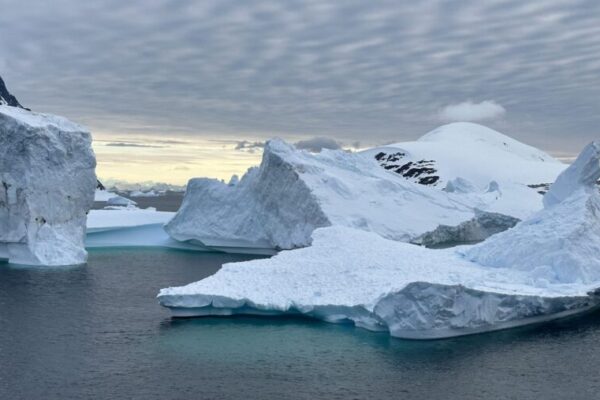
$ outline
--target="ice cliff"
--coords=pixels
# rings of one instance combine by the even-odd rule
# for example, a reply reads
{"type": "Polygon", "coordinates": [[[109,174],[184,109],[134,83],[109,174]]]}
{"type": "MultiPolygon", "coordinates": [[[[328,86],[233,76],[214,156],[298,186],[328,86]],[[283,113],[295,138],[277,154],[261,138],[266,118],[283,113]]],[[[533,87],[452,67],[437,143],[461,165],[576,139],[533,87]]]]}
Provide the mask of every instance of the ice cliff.
{"type": "Polygon", "coordinates": [[[479,245],[440,250],[433,250],[387,239],[375,233],[342,226],[319,228],[312,233],[312,246],[301,249],[281,252],[273,258],[225,265],[217,274],[186,286],[162,289],[158,296],[160,303],[170,308],[175,316],[250,314],[263,315],[301,314],[331,322],[351,323],[368,329],[386,331],[395,337],[418,339],[442,338],[515,327],[545,321],[591,310],[600,305],[600,224],[599,193],[591,186],[600,173],[598,144],[592,144],[585,149],[575,163],[560,176],[550,190],[550,198],[563,198],[560,202],[547,205],[545,209],[506,232],[495,235],[479,245]],[[565,180],[579,184],[564,186],[565,180]]]}
{"type": "Polygon", "coordinates": [[[86,214],[92,205],[96,186],[95,159],[91,146],[91,136],[85,129],[61,117],[35,113],[19,108],[0,105],[0,257],[13,263],[39,265],[67,265],[85,262],[87,255],[84,246],[86,214]]]}

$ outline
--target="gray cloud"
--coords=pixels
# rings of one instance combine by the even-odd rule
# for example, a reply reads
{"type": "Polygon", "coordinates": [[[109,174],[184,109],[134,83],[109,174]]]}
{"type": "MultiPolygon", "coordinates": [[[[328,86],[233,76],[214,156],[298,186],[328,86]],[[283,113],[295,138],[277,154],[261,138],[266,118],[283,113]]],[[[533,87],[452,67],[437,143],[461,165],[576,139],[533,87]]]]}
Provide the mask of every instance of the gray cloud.
{"type": "Polygon", "coordinates": [[[299,141],[295,143],[295,148],[301,149],[308,150],[312,152],[319,152],[323,149],[330,149],[335,150],[341,148],[341,144],[334,139],[326,137],[315,137],[308,139],[299,141]]]}
{"type": "Polygon", "coordinates": [[[451,121],[468,121],[473,122],[494,119],[498,118],[504,115],[506,111],[504,107],[493,101],[483,101],[479,103],[474,103],[470,101],[449,105],[440,110],[440,116],[442,120],[451,121]]]}
{"type": "Polygon", "coordinates": [[[251,142],[246,140],[242,140],[237,142],[234,149],[237,150],[244,150],[252,152],[263,148],[265,147],[265,142],[251,142]]]}
{"type": "Polygon", "coordinates": [[[169,0],[87,2],[75,0],[27,0],[19,2],[0,1],[0,73],[19,100],[34,109],[62,114],[96,129],[131,132],[196,134],[247,137],[324,135],[348,142],[359,140],[365,144],[415,138],[439,124],[437,113],[442,107],[468,99],[493,99],[510,110],[502,121],[492,121],[491,126],[513,136],[549,150],[577,151],[584,143],[598,137],[600,85],[600,2],[588,0],[523,2],[519,0],[450,2],[446,1],[399,2],[392,0],[360,1],[280,0],[217,1],[169,0]]]}

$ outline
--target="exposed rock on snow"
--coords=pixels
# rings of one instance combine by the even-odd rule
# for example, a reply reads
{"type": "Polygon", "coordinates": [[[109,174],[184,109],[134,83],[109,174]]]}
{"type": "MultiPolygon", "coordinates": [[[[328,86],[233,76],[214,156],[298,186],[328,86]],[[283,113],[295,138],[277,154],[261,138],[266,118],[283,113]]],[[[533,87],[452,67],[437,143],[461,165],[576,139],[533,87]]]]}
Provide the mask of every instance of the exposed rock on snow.
{"type": "Polygon", "coordinates": [[[2,78],[0,76],[0,106],[3,105],[11,106],[13,107],[24,108],[19,102],[14,95],[11,94],[8,90],[2,78]]]}
{"type": "Polygon", "coordinates": [[[482,241],[493,235],[507,230],[515,226],[519,221],[519,219],[502,214],[485,212],[476,212],[475,217],[456,226],[439,225],[435,230],[424,234],[412,242],[423,245],[427,247],[449,246],[459,244],[478,242],[482,241]]]}
{"type": "Polygon", "coordinates": [[[310,247],[280,253],[270,259],[225,265],[217,274],[187,286],[163,289],[158,296],[161,304],[172,309],[174,316],[250,314],[265,315],[302,314],[332,322],[350,322],[367,329],[388,331],[393,336],[417,339],[441,338],[514,327],[549,320],[587,311],[600,305],[600,194],[592,187],[600,172],[598,144],[587,147],[575,163],[558,178],[552,199],[564,197],[562,202],[550,205],[530,219],[520,223],[510,230],[493,236],[481,244],[454,249],[434,250],[385,239],[374,233],[338,226],[316,229],[310,247]],[[561,183],[566,178],[580,184],[564,187],[561,183]]]}
{"type": "Polygon", "coordinates": [[[165,228],[175,240],[198,242],[206,246],[229,247],[238,251],[245,249],[264,249],[271,255],[273,249],[290,249],[309,245],[311,234],[316,228],[332,225],[348,226],[375,232],[392,240],[408,241],[436,228],[439,224],[457,225],[472,218],[475,214],[474,208],[486,209],[486,204],[497,201],[498,193],[477,193],[470,195],[448,193],[409,182],[383,170],[371,159],[360,154],[326,150],[316,154],[298,150],[278,138],[267,143],[260,168],[251,168],[236,186],[230,186],[214,179],[192,179],[189,183],[182,205],[176,216],[165,228]]]}
{"type": "Polygon", "coordinates": [[[92,205],[96,185],[95,158],[91,148],[91,136],[85,129],[61,117],[34,113],[16,107],[0,106],[0,257],[14,263],[40,265],[67,265],[85,262],[87,254],[83,245],[85,234],[86,214],[92,205]]]}

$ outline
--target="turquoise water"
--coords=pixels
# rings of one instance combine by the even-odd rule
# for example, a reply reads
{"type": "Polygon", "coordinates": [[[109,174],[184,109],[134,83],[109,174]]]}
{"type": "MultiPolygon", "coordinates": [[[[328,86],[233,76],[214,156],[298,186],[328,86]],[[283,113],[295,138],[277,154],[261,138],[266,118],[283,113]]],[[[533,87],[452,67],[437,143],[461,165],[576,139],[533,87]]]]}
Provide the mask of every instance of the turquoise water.
{"type": "Polygon", "coordinates": [[[155,297],[161,287],[184,284],[212,274],[225,262],[248,259],[240,256],[159,250],[118,249],[91,252],[88,266],[58,269],[22,268],[0,265],[0,399],[356,399],[540,399],[595,399],[600,391],[600,314],[534,327],[442,341],[424,342],[404,341],[352,327],[296,318],[274,319],[241,317],[171,320],[168,312],[157,304],[155,297]]]}

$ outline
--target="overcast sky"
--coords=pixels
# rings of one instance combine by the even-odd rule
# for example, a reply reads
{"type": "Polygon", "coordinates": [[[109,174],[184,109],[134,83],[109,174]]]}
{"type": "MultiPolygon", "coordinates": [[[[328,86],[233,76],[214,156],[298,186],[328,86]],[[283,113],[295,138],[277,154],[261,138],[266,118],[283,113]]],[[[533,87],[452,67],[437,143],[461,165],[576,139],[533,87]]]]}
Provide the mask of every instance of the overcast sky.
{"type": "Polygon", "coordinates": [[[600,1],[336,1],[231,1],[143,0],[135,1],[27,0],[0,0],[0,74],[22,104],[37,110],[60,114],[87,125],[95,134],[179,136],[256,140],[276,135],[295,140],[313,136],[328,136],[347,144],[359,141],[365,145],[416,138],[446,121],[474,114],[482,123],[554,153],[573,153],[600,134],[600,1]]]}

